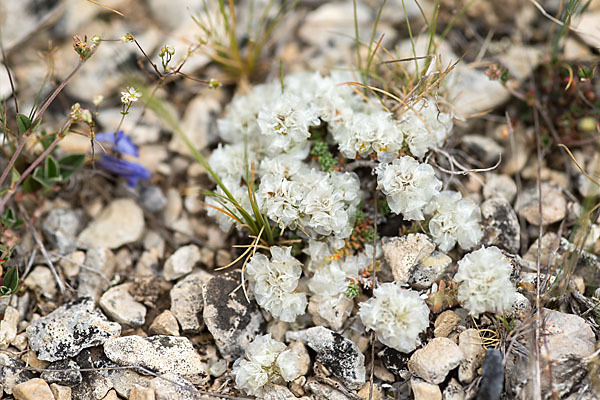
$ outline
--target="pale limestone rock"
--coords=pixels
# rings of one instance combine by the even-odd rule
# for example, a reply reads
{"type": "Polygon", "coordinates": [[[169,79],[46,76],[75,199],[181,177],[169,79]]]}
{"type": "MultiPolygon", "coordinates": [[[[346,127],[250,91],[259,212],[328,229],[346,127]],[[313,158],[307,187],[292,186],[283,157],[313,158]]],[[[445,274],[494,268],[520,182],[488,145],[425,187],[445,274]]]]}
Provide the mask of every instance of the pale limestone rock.
{"type": "Polygon", "coordinates": [[[68,386],[63,386],[54,383],[50,385],[50,388],[54,396],[54,400],[71,400],[72,395],[72,391],[70,387],[68,386]]]}
{"type": "Polygon", "coordinates": [[[414,400],[442,400],[442,394],[440,389],[438,385],[429,383],[423,380],[416,378],[412,378],[410,381],[414,396],[414,400]]]}
{"type": "Polygon", "coordinates": [[[201,257],[200,249],[195,245],[191,245],[183,246],[176,250],[166,261],[163,270],[164,278],[168,281],[172,281],[190,273],[195,265],[200,261],[201,257]]]}
{"type": "Polygon", "coordinates": [[[122,325],[133,327],[141,326],[144,324],[147,311],[143,304],[137,302],[129,292],[132,283],[130,282],[113,287],[104,293],[100,299],[99,305],[108,317],[122,325]]]}
{"type": "Polygon", "coordinates": [[[19,320],[19,313],[17,309],[9,305],[4,312],[4,316],[0,324],[0,348],[5,349],[14,341],[17,335],[17,331],[19,320]]]}
{"type": "Polygon", "coordinates": [[[410,271],[412,267],[429,255],[435,250],[435,246],[429,237],[424,234],[416,233],[390,239],[382,246],[385,258],[387,262],[391,267],[395,282],[399,284],[403,284],[407,282],[410,276],[410,271]]]}
{"type": "Polygon", "coordinates": [[[48,384],[44,380],[36,378],[23,383],[17,385],[13,387],[13,395],[16,400],[39,400],[46,399],[50,400],[54,399],[53,394],[48,384]]]}
{"type": "Polygon", "coordinates": [[[113,200],[110,204],[106,206],[98,216],[81,232],[78,238],[81,245],[91,247],[91,246],[115,249],[125,244],[131,243],[140,239],[144,231],[145,225],[143,210],[133,199],[125,198],[113,200]]]}
{"type": "Polygon", "coordinates": [[[482,344],[482,339],[476,329],[467,329],[460,334],[459,339],[459,347],[465,359],[460,363],[459,370],[459,380],[465,384],[471,383],[477,375],[477,369],[481,366],[485,352],[485,350],[482,344]]]}
{"type": "Polygon", "coordinates": [[[149,328],[150,333],[158,335],[179,336],[179,328],[177,320],[173,314],[170,310],[165,310],[155,318],[149,328]]]}
{"type": "Polygon", "coordinates": [[[414,375],[432,384],[438,384],[444,381],[449,372],[459,366],[464,357],[457,344],[448,338],[434,338],[424,347],[414,352],[408,363],[409,371],[414,375]]]}

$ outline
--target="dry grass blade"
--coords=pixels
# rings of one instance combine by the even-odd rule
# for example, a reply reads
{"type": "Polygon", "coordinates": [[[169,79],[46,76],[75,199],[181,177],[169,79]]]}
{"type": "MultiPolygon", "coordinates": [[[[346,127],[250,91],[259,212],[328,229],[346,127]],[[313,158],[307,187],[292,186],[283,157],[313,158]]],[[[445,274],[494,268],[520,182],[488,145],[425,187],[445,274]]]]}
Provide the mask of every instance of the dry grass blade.
{"type": "Polygon", "coordinates": [[[105,5],[95,0],[86,0],[91,3],[99,6],[114,13],[123,17],[124,17],[124,14],[120,12],[119,11],[105,5]]]}

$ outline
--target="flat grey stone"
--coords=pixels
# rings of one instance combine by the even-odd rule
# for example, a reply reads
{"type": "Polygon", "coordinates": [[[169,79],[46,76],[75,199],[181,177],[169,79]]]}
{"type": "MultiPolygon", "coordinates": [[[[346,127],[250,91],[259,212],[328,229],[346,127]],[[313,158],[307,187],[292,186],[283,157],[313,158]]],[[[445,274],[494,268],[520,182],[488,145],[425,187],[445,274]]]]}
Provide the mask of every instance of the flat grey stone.
{"type": "Polygon", "coordinates": [[[140,239],[143,233],[145,226],[144,216],[141,208],[134,200],[126,198],[123,198],[114,200],[104,208],[100,214],[81,232],[78,238],[82,246],[97,247],[115,249],[125,244],[131,243],[140,239]]]}
{"type": "Polygon", "coordinates": [[[184,333],[198,333],[204,327],[204,323],[202,315],[204,307],[204,303],[202,293],[202,288],[205,283],[209,281],[213,276],[208,273],[200,270],[199,272],[191,274],[180,281],[170,291],[171,306],[170,310],[180,324],[181,328],[184,333]]]}
{"type": "Polygon", "coordinates": [[[132,285],[131,281],[111,288],[103,294],[99,301],[99,305],[108,317],[120,324],[132,327],[143,326],[147,310],[142,303],[137,302],[129,292],[129,289],[132,285]]]}
{"type": "Polygon", "coordinates": [[[83,213],[80,209],[76,211],[68,209],[54,209],[49,212],[42,226],[42,231],[45,237],[51,244],[55,248],[63,255],[71,253],[77,249],[77,236],[83,227],[83,213]]]}

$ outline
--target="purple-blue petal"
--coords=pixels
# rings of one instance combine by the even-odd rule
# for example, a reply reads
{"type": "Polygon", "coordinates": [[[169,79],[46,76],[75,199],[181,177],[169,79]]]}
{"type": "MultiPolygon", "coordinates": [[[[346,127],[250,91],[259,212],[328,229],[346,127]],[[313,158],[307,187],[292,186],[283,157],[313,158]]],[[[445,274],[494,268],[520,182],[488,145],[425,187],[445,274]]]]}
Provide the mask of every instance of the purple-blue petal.
{"type": "Polygon", "coordinates": [[[114,132],[107,132],[99,133],[95,135],[95,139],[102,144],[107,145],[113,148],[113,150],[121,154],[131,155],[137,157],[139,156],[138,147],[134,144],[129,136],[125,135],[123,131],[118,131],[116,135],[116,140],[114,132]]]}
{"type": "Polygon", "coordinates": [[[121,159],[108,155],[104,155],[98,160],[97,165],[102,168],[113,173],[120,175],[126,178],[130,187],[134,187],[139,179],[148,180],[151,178],[151,172],[140,164],[133,162],[121,159]]]}

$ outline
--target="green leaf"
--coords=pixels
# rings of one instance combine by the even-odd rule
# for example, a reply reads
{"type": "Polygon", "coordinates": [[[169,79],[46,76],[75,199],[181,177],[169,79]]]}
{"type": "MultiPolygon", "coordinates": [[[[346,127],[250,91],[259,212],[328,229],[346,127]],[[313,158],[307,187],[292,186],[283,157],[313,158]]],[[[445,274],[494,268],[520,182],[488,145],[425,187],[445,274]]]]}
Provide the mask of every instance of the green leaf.
{"type": "Polygon", "coordinates": [[[11,170],[11,184],[16,184],[16,181],[17,183],[21,176],[21,175],[17,170],[17,169],[13,167],[11,170]]]}
{"type": "Polygon", "coordinates": [[[32,124],[31,121],[26,115],[22,114],[18,114],[17,117],[17,123],[18,129],[21,134],[24,134],[30,128],[32,124]]]}
{"type": "Polygon", "coordinates": [[[21,189],[22,193],[32,193],[40,189],[41,187],[40,183],[35,179],[31,176],[28,176],[23,182],[21,186],[21,189]]]}
{"type": "Polygon", "coordinates": [[[45,132],[43,132],[43,135],[40,141],[45,151],[46,150],[47,150],[54,140],[56,136],[56,134],[45,135],[45,132]]]}
{"type": "Polygon", "coordinates": [[[20,283],[18,275],[18,271],[17,267],[11,267],[6,273],[4,277],[1,285],[9,289],[11,293],[15,292],[19,289],[20,283]]]}
{"type": "Polygon", "coordinates": [[[55,185],[50,181],[48,180],[44,174],[44,172],[41,168],[37,167],[32,176],[35,181],[36,181],[44,187],[49,189],[53,187],[55,185]]]}
{"type": "Polygon", "coordinates": [[[66,180],[72,176],[84,163],[86,159],[86,154],[71,154],[60,159],[59,162],[62,180],[66,180]]]}
{"type": "Polygon", "coordinates": [[[60,167],[58,162],[57,162],[55,158],[49,155],[50,156],[47,156],[44,162],[44,174],[45,178],[49,180],[53,180],[60,179],[60,167]]]}

